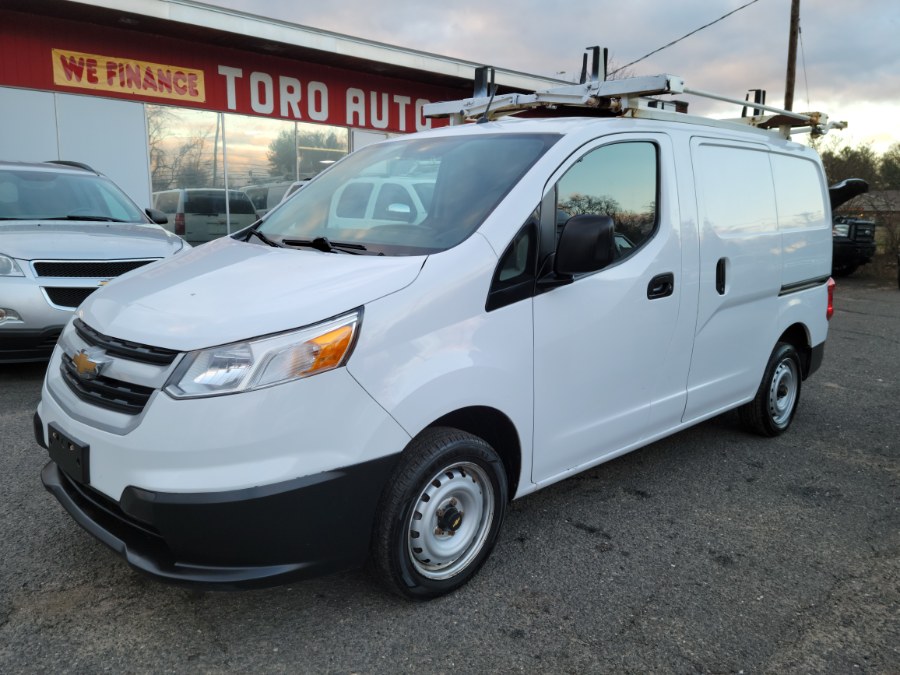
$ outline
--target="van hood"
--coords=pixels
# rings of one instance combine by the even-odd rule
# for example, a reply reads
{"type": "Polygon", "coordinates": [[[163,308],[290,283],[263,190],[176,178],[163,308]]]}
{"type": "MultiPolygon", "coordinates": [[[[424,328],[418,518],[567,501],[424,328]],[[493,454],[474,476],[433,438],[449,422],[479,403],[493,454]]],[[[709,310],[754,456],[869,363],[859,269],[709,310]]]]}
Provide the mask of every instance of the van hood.
{"type": "Polygon", "coordinates": [[[227,236],[116,279],[90,296],[76,313],[91,327],[108,336],[177,351],[190,351],[289,330],[322,321],[404,288],[415,280],[426,257],[391,257],[325,253],[313,250],[276,248],[250,243],[237,242],[227,236]]]}
{"type": "Polygon", "coordinates": [[[111,260],[133,258],[161,258],[173,254],[184,246],[182,240],[158,225],[131,223],[64,221],[47,221],[13,220],[0,222],[0,253],[22,260],[111,260]]]}

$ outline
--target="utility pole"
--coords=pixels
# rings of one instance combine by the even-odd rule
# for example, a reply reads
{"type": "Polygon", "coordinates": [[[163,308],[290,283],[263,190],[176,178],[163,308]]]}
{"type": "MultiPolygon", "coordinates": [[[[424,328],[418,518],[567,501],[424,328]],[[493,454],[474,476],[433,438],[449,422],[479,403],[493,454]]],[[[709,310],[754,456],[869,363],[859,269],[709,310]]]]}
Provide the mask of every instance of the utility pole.
{"type": "Polygon", "coordinates": [[[800,7],[800,0],[792,0],[791,6],[788,54],[785,91],[784,109],[790,111],[793,109],[793,104],[795,84],[797,47],[799,33],[800,7]]]}

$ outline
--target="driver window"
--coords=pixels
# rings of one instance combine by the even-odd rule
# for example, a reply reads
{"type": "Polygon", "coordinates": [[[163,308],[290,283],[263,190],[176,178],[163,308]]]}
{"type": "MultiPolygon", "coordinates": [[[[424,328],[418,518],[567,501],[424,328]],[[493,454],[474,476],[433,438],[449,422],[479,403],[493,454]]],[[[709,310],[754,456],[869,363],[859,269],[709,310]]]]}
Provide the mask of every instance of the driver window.
{"type": "Polygon", "coordinates": [[[612,217],[615,225],[616,255],[621,259],[628,257],[645,244],[653,236],[657,225],[658,161],[656,144],[648,142],[623,142],[600,147],[588,153],[575,163],[557,184],[556,224],[558,237],[568,219],[581,214],[606,215],[612,217]]]}

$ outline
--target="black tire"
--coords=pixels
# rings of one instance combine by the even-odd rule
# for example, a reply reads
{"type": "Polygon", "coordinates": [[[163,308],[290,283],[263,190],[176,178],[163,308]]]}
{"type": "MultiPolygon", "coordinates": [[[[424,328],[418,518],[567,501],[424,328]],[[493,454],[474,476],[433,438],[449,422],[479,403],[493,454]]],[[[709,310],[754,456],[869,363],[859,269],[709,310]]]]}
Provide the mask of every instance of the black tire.
{"type": "Polygon", "coordinates": [[[789,343],[779,342],[773,351],[755,397],[752,401],[740,407],[739,412],[742,423],[750,431],[763,436],[774,437],[786,431],[792,422],[799,403],[802,379],[801,361],[796,349],[789,343]]]}
{"type": "Polygon", "coordinates": [[[393,591],[407,598],[423,600],[440,596],[455,590],[471,579],[488,557],[496,542],[508,500],[508,482],[503,462],[491,446],[477,436],[451,428],[430,428],[414,439],[406,450],[383,493],[376,513],[372,544],[372,564],[379,579],[393,591]]]}
{"type": "Polygon", "coordinates": [[[858,269],[859,265],[857,264],[847,264],[837,267],[833,268],[833,275],[839,277],[846,277],[854,273],[858,269]]]}

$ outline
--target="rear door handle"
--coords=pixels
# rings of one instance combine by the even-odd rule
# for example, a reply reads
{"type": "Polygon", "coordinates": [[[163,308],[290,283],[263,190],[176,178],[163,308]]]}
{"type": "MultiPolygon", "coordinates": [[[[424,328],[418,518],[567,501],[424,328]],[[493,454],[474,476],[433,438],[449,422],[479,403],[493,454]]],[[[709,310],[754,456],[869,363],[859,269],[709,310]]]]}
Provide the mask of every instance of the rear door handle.
{"type": "Polygon", "coordinates": [[[716,278],[715,283],[717,294],[724,295],[726,288],[726,258],[722,258],[717,262],[716,271],[716,278]]]}
{"type": "Polygon", "coordinates": [[[649,283],[647,289],[647,295],[648,299],[657,299],[667,297],[672,295],[674,291],[674,273],[665,273],[653,277],[649,283]]]}

